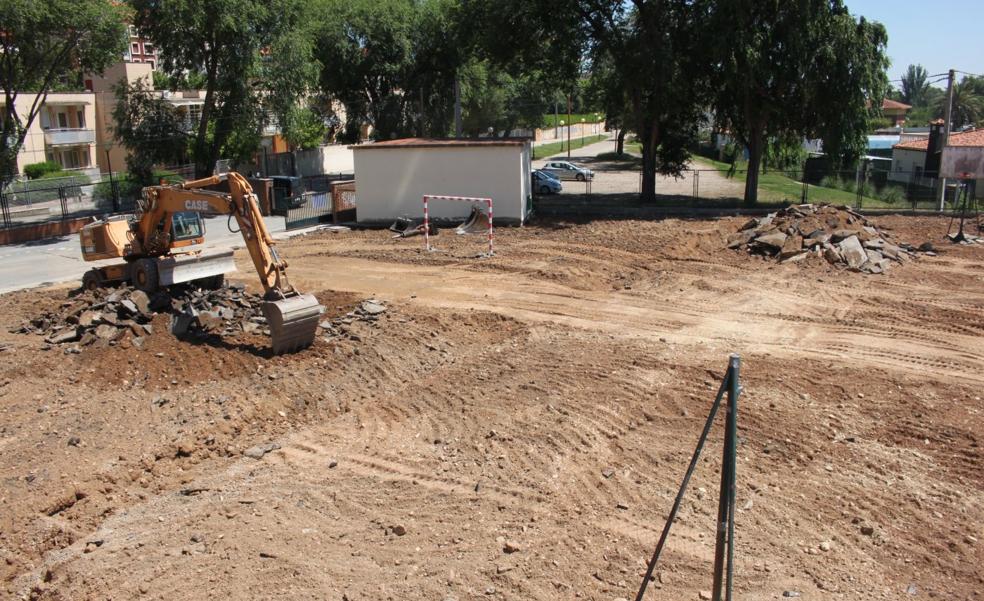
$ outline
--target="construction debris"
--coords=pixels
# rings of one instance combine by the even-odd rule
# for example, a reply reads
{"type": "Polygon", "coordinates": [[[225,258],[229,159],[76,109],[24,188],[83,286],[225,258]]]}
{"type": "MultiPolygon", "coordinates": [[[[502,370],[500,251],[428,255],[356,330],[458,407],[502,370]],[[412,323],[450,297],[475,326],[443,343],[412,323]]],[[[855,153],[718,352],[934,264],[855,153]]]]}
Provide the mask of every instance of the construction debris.
{"type": "Polygon", "coordinates": [[[170,315],[169,329],[175,335],[181,337],[205,337],[213,335],[232,337],[248,333],[269,334],[265,318],[260,309],[263,299],[258,295],[247,293],[243,284],[232,284],[213,290],[178,285],[149,294],[127,287],[86,291],[63,303],[57,311],[47,311],[16,329],[12,332],[43,335],[48,344],[57,345],[72,344],[65,352],[79,352],[80,347],[114,345],[127,341],[136,348],[142,348],[146,338],[154,333],[153,319],[160,314],[170,315]]]}
{"type": "Polygon", "coordinates": [[[761,218],[748,220],[739,231],[728,237],[728,249],[744,249],[749,253],[774,257],[781,263],[794,263],[812,256],[821,257],[829,263],[855,271],[871,274],[885,273],[893,262],[902,263],[911,259],[916,251],[911,245],[894,241],[889,233],[878,228],[863,216],[844,206],[803,204],[786,208],[761,218]]]}
{"type": "Polygon", "coordinates": [[[324,320],[318,325],[329,338],[346,337],[355,341],[360,341],[360,336],[352,327],[354,323],[363,322],[373,325],[387,310],[386,305],[381,301],[374,299],[368,299],[359,304],[356,309],[336,318],[324,320]]]}

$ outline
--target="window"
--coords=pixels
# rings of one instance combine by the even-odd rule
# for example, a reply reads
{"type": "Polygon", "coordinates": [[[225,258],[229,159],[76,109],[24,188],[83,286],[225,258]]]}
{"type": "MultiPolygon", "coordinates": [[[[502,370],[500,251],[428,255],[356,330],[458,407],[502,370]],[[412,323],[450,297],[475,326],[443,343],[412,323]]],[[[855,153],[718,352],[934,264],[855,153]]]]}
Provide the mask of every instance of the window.
{"type": "Polygon", "coordinates": [[[63,112],[59,112],[57,115],[58,127],[62,129],[68,128],[67,118],[67,114],[63,112]]]}
{"type": "Polygon", "coordinates": [[[86,125],[85,124],[85,115],[84,110],[77,110],[77,121],[79,129],[85,129],[86,125]]]}
{"type": "Polygon", "coordinates": [[[135,55],[136,54],[141,54],[140,46],[140,42],[132,42],[131,45],[131,53],[135,55]]]}
{"type": "Polygon", "coordinates": [[[174,213],[172,217],[172,231],[173,239],[177,241],[201,237],[202,235],[202,224],[200,216],[197,212],[190,211],[174,213]]]}
{"type": "Polygon", "coordinates": [[[154,48],[153,44],[145,42],[144,42],[143,46],[144,52],[144,54],[153,54],[154,52],[154,48]]]}

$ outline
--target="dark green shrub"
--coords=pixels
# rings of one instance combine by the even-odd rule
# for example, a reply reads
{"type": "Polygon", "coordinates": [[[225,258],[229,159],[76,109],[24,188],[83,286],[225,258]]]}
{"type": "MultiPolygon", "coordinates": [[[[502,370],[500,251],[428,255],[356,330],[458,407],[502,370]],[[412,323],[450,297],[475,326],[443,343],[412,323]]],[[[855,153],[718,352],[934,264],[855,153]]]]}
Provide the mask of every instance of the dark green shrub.
{"type": "Polygon", "coordinates": [[[59,163],[52,161],[46,161],[27,165],[24,168],[24,172],[30,180],[37,179],[43,177],[47,174],[61,171],[62,167],[59,163]]]}

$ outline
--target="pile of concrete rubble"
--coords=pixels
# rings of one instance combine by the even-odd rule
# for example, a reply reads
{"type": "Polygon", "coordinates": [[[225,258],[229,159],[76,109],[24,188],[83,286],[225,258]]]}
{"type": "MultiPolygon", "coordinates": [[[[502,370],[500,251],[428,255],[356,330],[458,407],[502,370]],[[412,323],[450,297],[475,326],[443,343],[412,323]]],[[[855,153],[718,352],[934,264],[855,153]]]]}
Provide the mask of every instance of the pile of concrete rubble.
{"type": "Polygon", "coordinates": [[[916,249],[910,245],[894,241],[889,233],[881,230],[863,216],[843,206],[805,204],[786,208],[761,218],[750,220],[728,238],[728,249],[745,249],[749,253],[776,257],[780,263],[799,262],[811,256],[821,257],[830,264],[869,274],[882,274],[894,263],[903,263],[913,257],[916,249]]]}
{"type": "Polygon", "coordinates": [[[193,286],[175,286],[149,294],[129,287],[84,292],[65,302],[56,310],[48,310],[13,331],[21,333],[31,333],[44,336],[47,343],[53,345],[69,345],[65,352],[78,352],[83,347],[113,345],[127,341],[135,348],[142,348],[147,337],[154,333],[153,319],[160,314],[168,315],[170,319],[167,324],[172,334],[179,336],[234,336],[246,333],[270,334],[260,308],[262,297],[247,292],[242,284],[231,284],[215,290],[200,289],[193,286]]]}
{"type": "Polygon", "coordinates": [[[348,338],[357,342],[362,339],[353,325],[361,322],[368,323],[371,327],[387,311],[387,307],[382,301],[375,299],[369,299],[362,302],[353,310],[342,316],[323,320],[319,325],[325,336],[329,339],[340,337],[348,338]]]}

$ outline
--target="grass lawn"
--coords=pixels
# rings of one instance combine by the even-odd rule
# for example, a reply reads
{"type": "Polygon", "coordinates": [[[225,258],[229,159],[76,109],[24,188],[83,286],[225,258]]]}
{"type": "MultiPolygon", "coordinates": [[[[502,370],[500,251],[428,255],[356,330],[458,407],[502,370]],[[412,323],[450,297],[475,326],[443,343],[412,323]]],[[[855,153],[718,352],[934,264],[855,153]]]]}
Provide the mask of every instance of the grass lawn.
{"type": "MultiPolygon", "coordinates": [[[[804,184],[786,173],[771,171],[759,174],[759,201],[770,204],[785,201],[795,204],[801,202],[804,184]]],[[[807,189],[807,202],[816,203],[828,203],[842,205],[855,206],[857,202],[856,193],[836,188],[826,187],[810,184],[807,189]]],[[[730,164],[695,156],[692,160],[696,169],[716,169],[726,176],[731,168],[730,164]]],[[[862,196],[862,208],[898,208],[907,206],[908,202],[894,203],[868,196],[862,196]]],[[[744,184],[746,177],[744,166],[740,165],[732,178],[744,184]]]]}
{"type": "MultiPolygon", "coordinates": [[[[567,151],[567,141],[565,140],[539,146],[534,146],[533,151],[533,159],[541,159],[567,151]]],[[[576,149],[608,138],[607,134],[588,136],[588,137],[571,140],[571,148],[576,149]]]]}

